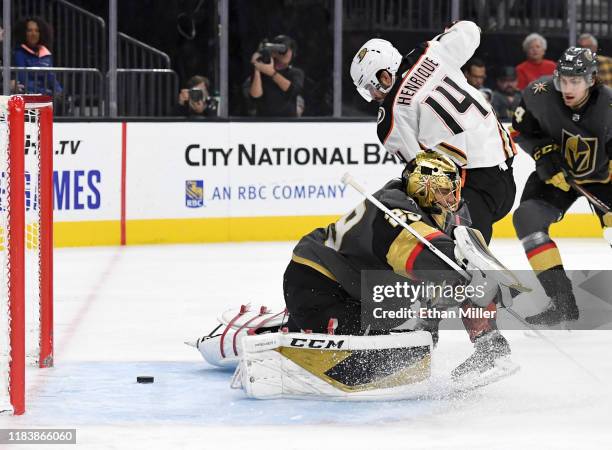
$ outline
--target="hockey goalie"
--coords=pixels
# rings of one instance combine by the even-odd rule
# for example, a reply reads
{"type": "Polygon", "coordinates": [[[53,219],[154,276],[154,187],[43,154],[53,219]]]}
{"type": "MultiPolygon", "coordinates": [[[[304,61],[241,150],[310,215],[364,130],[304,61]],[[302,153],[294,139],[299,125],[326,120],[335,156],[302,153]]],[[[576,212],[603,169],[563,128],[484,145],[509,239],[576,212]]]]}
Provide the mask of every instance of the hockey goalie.
{"type": "Polygon", "coordinates": [[[316,229],[301,239],[294,250],[283,279],[285,310],[271,311],[264,307],[252,310],[243,305],[238,311],[226,311],[219,319],[219,327],[193,343],[208,363],[222,367],[236,367],[231,386],[242,388],[248,397],[263,398],[395,399],[409,398],[423,391],[431,376],[431,361],[438,338],[440,318],[420,315],[407,330],[405,318],[369,321],[364,313],[363,272],[387,273],[390,280],[400,278],[411,283],[430,283],[463,288],[462,292],[479,293],[461,299],[424,296],[418,302],[430,309],[478,310],[489,314],[461,315],[463,324],[474,347],[473,354],[451,372],[451,380],[463,389],[483,385],[513,374],[519,367],[510,360],[510,346],[497,328],[495,318],[496,304],[504,301],[504,288],[511,284],[512,276],[491,254],[479,233],[465,226],[468,214],[461,200],[461,179],[455,164],[445,155],[424,151],[406,166],[400,179],[393,179],[372,196],[395,214],[395,219],[369,200],[362,202],[353,210],[325,228],[316,229]],[[470,279],[450,269],[447,263],[418,239],[415,232],[471,273],[470,279]],[[399,217],[416,231],[412,233],[397,223],[399,217]]]}

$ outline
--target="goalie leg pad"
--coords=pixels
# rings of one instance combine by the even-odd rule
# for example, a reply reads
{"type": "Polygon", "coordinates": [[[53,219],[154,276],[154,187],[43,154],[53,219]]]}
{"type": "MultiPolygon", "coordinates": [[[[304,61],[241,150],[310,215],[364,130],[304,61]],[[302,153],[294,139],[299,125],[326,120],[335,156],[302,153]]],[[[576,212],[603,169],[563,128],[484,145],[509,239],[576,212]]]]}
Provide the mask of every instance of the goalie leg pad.
{"type": "MultiPolygon", "coordinates": [[[[468,269],[475,269],[479,271],[485,272],[486,277],[502,285],[520,292],[525,292],[531,289],[526,288],[514,273],[503,265],[491,252],[479,231],[465,226],[459,226],[454,230],[455,246],[455,256],[458,262],[468,269]]],[[[483,302],[482,306],[486,306],[487,302],[483,302]]]]}
{"type": "Polygon", "coordinates": [[[423,391],[424,384],[430,377],[430,353],[432,345],[431,335],[426,331],[380,336],[357,336],[302,333],[280,333],[242,337],[243,352],[236,376],[247,396],[260,399],[285,398],[321,398],[341,400],[369,400],[409,398],[423,391]]]}
{"type": "Polygon", "coordinates": [[[198,339],[193,343],[187,343],[198,349],[205,360],[210,364],[219,367],[233,367],[237,366],[241,352],[240,337],[249,334],[276,332],[283,324],[286,317],[286,311],[274,312],[263,306],[256,310],[251,310],[248,305],[243,305],[238,309],[231,309],[226,311],[218,318],[219,324],[211,333],[198,339]]]}

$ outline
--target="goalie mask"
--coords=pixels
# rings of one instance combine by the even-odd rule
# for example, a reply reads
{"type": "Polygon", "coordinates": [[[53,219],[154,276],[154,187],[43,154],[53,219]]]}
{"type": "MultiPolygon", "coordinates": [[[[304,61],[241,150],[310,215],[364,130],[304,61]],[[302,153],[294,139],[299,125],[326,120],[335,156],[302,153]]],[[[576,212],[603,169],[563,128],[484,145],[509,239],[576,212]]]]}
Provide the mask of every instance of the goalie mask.
{"type": "Polygon", "coordinates": [[[351,77],[359,93],[366,101],[370,102],[374,98],[373,91],[379,91],[384,94],[388,93],[395,82],[395,76],[402,60],[402,57],[398,50],[389,42],[385,40],[376,38],[368,41],[362,46],[353,59],[350,70],[351,77]],[[387,70],[393,79],[389,87],[383,87],[378,77],[380,70],[387,70]]]}
{"type": "Polygon", "coordinates": [[[457,167],[448,157],[432,151],[425,151],[417,154],[414,164],[406,166],[402,174],[408,195],[415,200],[424,211],[431,213],[438,224],[443,230],[447,228],[449,218],[457,213],[460,208],[461,190],[461,179],[457,167]]]}
{"type": "Polygon", "coordinates": [[[590,88],[594,83],[594,77],[597,73],[597,66],[596,55],[590,49],[578,47],[569,47],[562,55],[558,62],[553,75],[553,82],[556,89],[561,92],[560,76],[575,77],[583,77],[590,88]]]}

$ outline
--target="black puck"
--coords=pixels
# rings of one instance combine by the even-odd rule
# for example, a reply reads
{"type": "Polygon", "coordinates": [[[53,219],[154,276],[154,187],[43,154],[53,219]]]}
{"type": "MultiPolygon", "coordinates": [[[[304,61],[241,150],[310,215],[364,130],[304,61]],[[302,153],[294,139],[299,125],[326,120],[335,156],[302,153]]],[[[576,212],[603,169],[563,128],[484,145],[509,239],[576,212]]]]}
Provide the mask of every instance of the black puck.
{"type": "Polygon", "coordinates": [[[140,383],[153,383],[154,381],[154,377],[152,376],[137,376],[137,382],[140,383]]]}

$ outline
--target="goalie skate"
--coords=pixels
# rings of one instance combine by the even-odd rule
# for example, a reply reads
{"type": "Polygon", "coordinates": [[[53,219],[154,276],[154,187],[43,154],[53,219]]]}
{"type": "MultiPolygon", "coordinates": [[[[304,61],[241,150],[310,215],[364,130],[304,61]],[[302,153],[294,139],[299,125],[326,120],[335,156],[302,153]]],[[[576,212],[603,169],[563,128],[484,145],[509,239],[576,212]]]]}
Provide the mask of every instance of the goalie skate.
{"type": "Polygon", "coordinates": [[[451,376],[459,390],[467,390],[487,385],[507,377],[517,372],[520,368],[517,364],[511,361],[510,356],[510,348],[505,338],[497,332],[491,332],[477,339],[475,346],[475,352],[465,361],[452,371],[451,376]]]}

